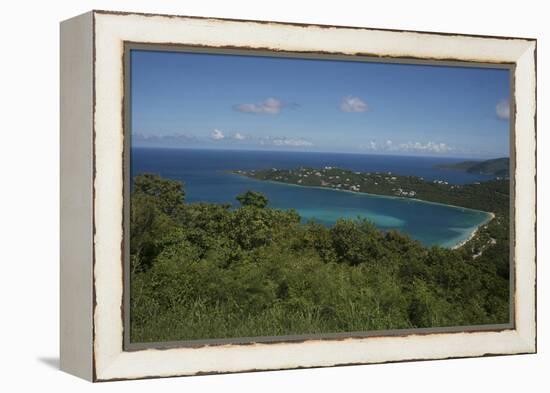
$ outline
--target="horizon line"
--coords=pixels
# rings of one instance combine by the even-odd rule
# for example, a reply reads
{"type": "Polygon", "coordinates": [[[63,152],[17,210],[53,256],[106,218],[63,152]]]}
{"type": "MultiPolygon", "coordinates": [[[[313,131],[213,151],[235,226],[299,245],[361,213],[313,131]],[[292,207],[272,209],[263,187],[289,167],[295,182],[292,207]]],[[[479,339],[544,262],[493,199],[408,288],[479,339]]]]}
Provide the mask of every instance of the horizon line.
{"type": "Polygon", "coordinates": [[[252,149],[243,148],[203,147],[168,146],[147,146],[140,145],[136,146],[131,146],[130,149],[155,149],[178,150],[229,151],[237,152],[241,151],[252,152],[298,153],[321,154],[334,154],[376,156],[409,157],[436,158],[476,159],[481,160],[487,160],[503,158],[510,158],[510,155],[497,154],[485,156],[467,156],[435,155],[407,154],[391,154],[371,152],[358,152],[336,151],[331,151],[319,150],[315,151],[307,150],[296,150],[252,149]]]}

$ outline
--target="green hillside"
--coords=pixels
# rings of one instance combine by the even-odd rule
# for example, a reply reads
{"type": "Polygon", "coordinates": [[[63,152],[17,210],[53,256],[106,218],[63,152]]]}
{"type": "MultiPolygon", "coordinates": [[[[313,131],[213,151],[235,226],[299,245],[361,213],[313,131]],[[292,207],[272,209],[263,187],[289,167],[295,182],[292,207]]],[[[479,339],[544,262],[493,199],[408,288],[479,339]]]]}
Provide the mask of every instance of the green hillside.
{"type": "Polygon", "coordinates": [[[395,230],[381,231],[365,219],[340,220],[330,228],[314,222],[304,223],[296,211],[270,208],[266,196],[252,190],[238,196],[239,207],[233,208],[229,205],[185,202],[185,189],[182,183],[150,174],[135,177],[131,197],[130,232],[130,329],[132,342],[149,342],[261,336],[272,336],[507,323],[509,319],[509,251],[508,180],[497,180],[470,186],[456,191],[465,205],[495,211],[495,218],[479,229],[476,235],[467,245],[455,250],[426,246],[395,230]]]}

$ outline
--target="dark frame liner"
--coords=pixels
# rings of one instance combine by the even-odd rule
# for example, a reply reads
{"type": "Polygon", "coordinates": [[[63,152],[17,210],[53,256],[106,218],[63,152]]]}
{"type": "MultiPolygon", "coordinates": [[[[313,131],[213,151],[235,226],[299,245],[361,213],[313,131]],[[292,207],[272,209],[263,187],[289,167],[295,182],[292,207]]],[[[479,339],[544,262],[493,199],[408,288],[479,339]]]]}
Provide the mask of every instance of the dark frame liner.
{"type": "Polygon", "coordinates": [[[515,229],[515,152],[515,63],[493,63],[466,61],[413,58],[403,58],[318,52],[291,52],[259,48],[215,47],[167,43],[142,43],[125,41],[123,53],[123,138],[123,238],[122,245],[123,262],[123,303],[121,310],[123,321],[123,351],[133,351],[149,349],[193,348],[220,345],[249,345],[253,343],[298,343],[310,340],[339,340],[351,338],[384,337],[452,333],[471,333],[485,331],[496,332],[515,329],[515,265],[514,261],[515,229]],[[421,65],[505,69],[509,70],[510,86],[510,112],[509,127],[510,149],[510,187],[510,255],[509,322],[504,324],[493,324],[432,328],[402,329],[298,335],[245,337],[221,339],[206,339],[196,340],[135,343],[131,341],[130,332],[131,317],[130,296],[130,237],[129,222],[130,214],[131,122],[131,50],[141,50],[165,52],[178,52],[251,56],[324,60],[331,60],[421,65]]]}

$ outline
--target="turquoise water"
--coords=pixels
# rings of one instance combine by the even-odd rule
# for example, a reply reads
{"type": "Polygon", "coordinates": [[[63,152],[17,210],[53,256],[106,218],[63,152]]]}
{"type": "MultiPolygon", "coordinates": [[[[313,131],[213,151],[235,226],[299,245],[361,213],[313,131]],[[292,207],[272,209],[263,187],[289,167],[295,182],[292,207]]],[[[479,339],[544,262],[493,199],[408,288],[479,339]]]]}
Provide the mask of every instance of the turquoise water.
{"type": "Polygon", "coordinates": [[[237,203],[234,197],[248,190],[260,191],[267,196],[271,207],[283,209],[296,209],[304,221],[314,220],[328,226],[332,225],[340,218],[367,218],[382,230],[397,229],[428,245],[451,247],[467,239],[476,228],[489,219],[489,214],[479,211],[403,198],[381,196],[261,181],[227,173],[228,170],[243,169],[282,168],[335,166],[358,171],[390,171],[396,174],[421,176],[428,180],[439,179],[461,184],[486,180],[491,177],[433,168],[435,164],[457,162],[461,160],[426,157],[401,157],[319,153],[193,150],[173,149],[133,149],[131,156],[132,176],[145,172],[154,173],[185,182],[186,202],[237,203]]]}

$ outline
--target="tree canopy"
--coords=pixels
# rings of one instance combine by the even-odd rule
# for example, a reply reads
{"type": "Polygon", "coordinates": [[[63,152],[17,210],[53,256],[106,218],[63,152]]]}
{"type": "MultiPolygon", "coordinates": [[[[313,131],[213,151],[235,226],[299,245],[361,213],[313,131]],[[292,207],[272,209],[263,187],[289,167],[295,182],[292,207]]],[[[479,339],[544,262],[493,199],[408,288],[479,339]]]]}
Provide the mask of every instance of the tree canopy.
{"type": "Polygon", "coordinates": [[[264,208],[268,205],[268,200],[266,196],[261,193],[253,191],[247,191],[242,194],[237,196],[236,198],[242,206],[247,206],[259,208],[264,208]]]}

